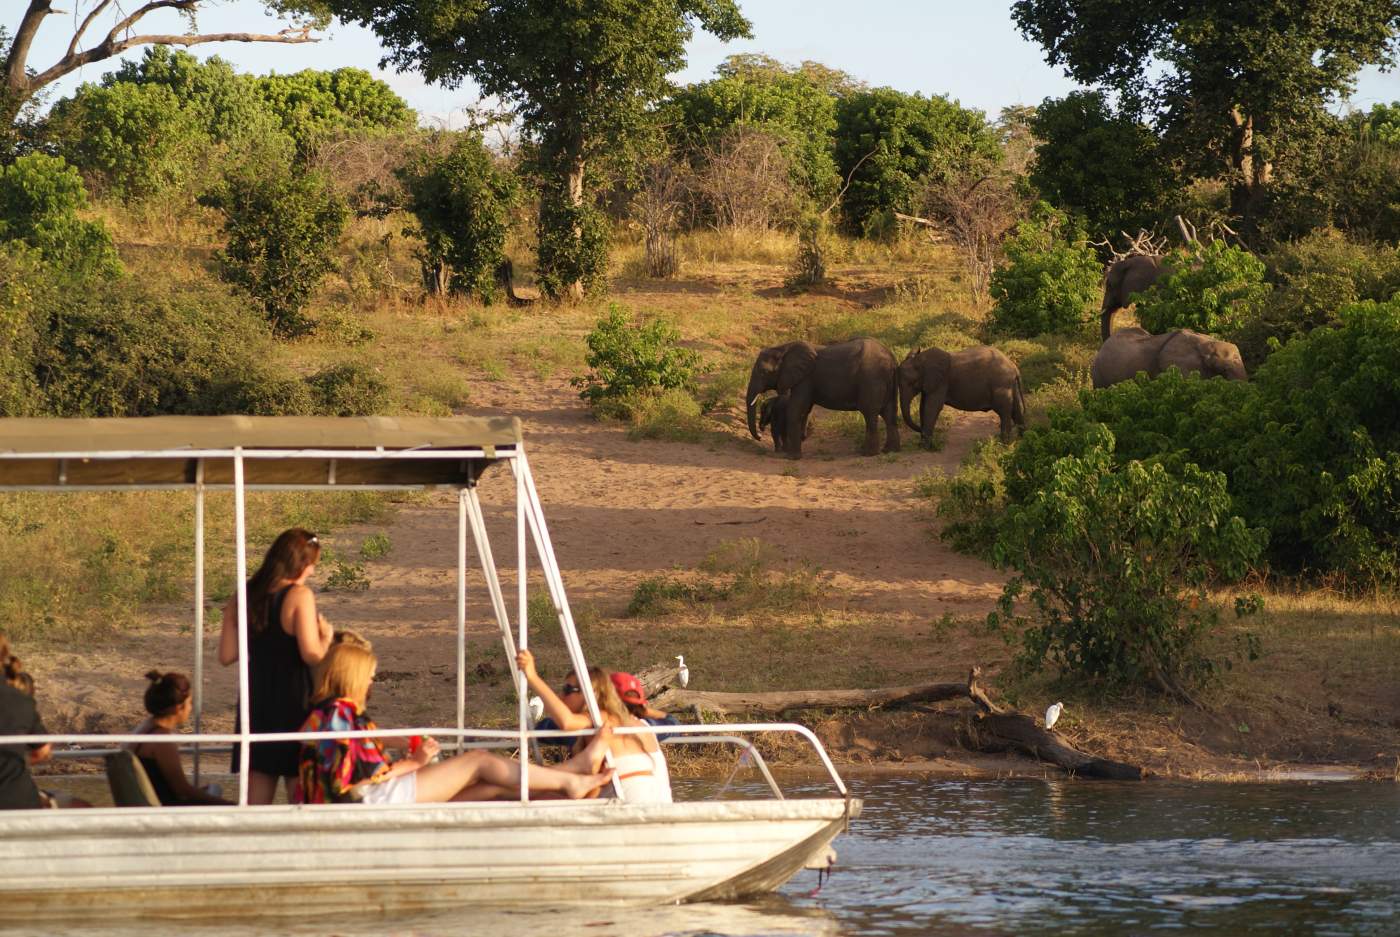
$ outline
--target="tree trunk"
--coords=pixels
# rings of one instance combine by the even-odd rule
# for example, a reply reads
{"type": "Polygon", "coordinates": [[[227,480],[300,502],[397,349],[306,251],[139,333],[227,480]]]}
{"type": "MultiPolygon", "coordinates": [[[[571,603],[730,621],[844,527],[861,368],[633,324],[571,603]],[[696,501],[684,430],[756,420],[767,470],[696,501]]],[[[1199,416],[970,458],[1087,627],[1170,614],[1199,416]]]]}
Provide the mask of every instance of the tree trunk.
{"type": "Polygon", "coordinates": [[[1231,188],[1231,212],[1232,216],[1251,222],[1258,213],[1263,196],[1272,177],[1272,164],[1259,156],[1256,151],[1254,118],[1237,108],[1231,110],[1230,118],[1233,129],[1230,156],[1232,173],[1231,188]]]}
{"type": "MultiPolygon", "coordinates": [[[[582,156],[576,154],[571,157],[566,172],[567,191],[570,205],[576,208],[584,202],[584,180],[585,162],[582,156]]],[[[571,301],[580,302],[585,297],[584,283],[580,277],[568,285],[568,295],[571,301]]],[[[581,226],[575,225],[573,231],[576,251],[581,244],[583,233],[581,226]]]]}

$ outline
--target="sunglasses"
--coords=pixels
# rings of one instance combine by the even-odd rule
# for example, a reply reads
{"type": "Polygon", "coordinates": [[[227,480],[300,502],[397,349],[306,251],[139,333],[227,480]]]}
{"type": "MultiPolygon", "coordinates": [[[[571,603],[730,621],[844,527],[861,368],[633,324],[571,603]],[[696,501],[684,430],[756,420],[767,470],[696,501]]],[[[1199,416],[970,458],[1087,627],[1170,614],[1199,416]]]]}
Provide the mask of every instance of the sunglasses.
{"type": "Polygon", "coordinates": [[[566,683],[561,686],[562,695],[566,696],[572,694],[581,692],[581,686],[570,683],[566,683]]]}

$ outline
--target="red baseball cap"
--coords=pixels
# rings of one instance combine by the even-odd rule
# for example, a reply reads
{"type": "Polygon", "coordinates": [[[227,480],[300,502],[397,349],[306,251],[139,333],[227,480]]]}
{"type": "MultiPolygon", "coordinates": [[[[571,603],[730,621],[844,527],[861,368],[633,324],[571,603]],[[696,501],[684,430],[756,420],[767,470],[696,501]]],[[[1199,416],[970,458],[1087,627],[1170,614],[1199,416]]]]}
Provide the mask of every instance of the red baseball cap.
{"type": "Polygon", "coordinates": [[[617,693],[624,702],[635,704],[646,704],[646,699],[644,689],[640,681],[633,674],[622,672],[612,672],[610,676],[617,693]]]}

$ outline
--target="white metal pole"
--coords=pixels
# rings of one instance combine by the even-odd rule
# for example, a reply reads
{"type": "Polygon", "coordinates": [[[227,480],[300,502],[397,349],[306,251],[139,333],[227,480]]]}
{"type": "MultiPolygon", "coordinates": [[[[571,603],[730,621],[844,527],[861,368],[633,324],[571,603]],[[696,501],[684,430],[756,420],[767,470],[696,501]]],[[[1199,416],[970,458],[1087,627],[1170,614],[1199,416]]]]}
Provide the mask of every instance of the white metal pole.
{"type": "Polygon", "coordinates": [[[244,479],[244,460],[241,446],[234,449],[234,503],[235,513],[236,585],[238,638],[240,744],[239,805],[247,805],[250,764],[250,705],[246,540],[246,525],[244,479]]]}
{"type": "MultiPolygon", "coordinates": [[[[465,678],[466,662],[465,639],[466,597],[466,573],[467,489],[459,490],[458,519],[457,609],[457,728],[460,733],[465,727],[465,697],[466,689],[465,678]]],[[[457,740],[457,752],[463,751],[464,739],[459,733],[457,740]]]]}
{"type": "Polygon", "coordinates": [[[485,525],[485,521],[477,491],[473,488],[468,490],[467,500],[468,516],[477,548],[479,561],[488,586],[488,593],[501,635],[513,685],[518,688],[519,671],[515,660],[516,648],[508,617],[508,612],[485,525]]]}
{"type": "MultiPolygon", "coordinates": [[[[202,713],[204,678],[204,548],[205,495],[204,488],[204,459],[196,460],[195,491],[194,593],[194,622],[195,642],[194,655],[193,718],[195,735],[202,731],[202,713]]],[[[200,785],[201,765],[200,746],[195,744],[193,756],[193,771],[195,787],[200,785]]]]}
{"type": "MultiPolygon", "coordinates": [[[[523,650],[528,649],[528,626],[527,565],[525,515],[525,490],[521,473],[515,470],[516,484],[515,506],[518,592],[518,617],[519,647],[523,650]]],[[[521,773],[520,796],[522,802],[529,802],[528,778],[530,747],[526,732],[534,726],[530,724],[528,700],[528,684],[524,673],[517,673],[520,735],[520,753],[521,773]]]]}

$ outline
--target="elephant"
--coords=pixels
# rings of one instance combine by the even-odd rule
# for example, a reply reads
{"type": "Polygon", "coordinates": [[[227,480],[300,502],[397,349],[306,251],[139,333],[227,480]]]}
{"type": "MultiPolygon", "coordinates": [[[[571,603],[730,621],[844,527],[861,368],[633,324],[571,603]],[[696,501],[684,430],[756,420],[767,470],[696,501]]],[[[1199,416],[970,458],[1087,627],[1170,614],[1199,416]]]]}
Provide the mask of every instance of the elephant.
{"type": "Polygon", "coordinates": [[[913,430],[920,433],[924,445],[930,447],[933,429],[944,405],[965,411],[994,411],[1000,417],[1000,434],[1003,441],[1010,441],[1016,428],[1024,431],[1026,424],[1024,393],[1019,369],[1003,352],[988,346],[975,346],[953,353],[934,348],[910,352],[898,367],[897,380],[900,407],[905,423],[913,430]],[[920,424],[915,424],[910,413],[914,393],[920,393],[920,424]]]}
{"type": "MultiPolygon", "coordinates": [[[[785,448],[787,427],[786,418],[790,396],[785,394],[766,398],[760,408],[759,430],[770,429],[775,451],[781,451],[785,448]]],[[[810,437],[813,427],[813,418],[809,416],[808,422],[803,429],[802,438],[804,440],[810,437]]]]}
{"type": "Polygon", "coordinates": [[[1247,380],[1247,374],[1237,346],[1190,330],[1178,330],[1155,336],[1140,327],[1117,330],[1103,343],[1091,366],[1090,374],[1094,388],[1103,388],[1132,378],[1139,372],[1145,372],[1152,378],[1175,366],[1183,373],[1196,372],[1207,378],[1219,376],[1238,381],[1247,380]]]}
{"type": "Polygon", "coordinates": [[[1104,282],[1104,292],[1101,309],[1101,339],[1106,341],[1112,332],[1112,320],[1115,312],[1130,305],[1133,294],[1144,292],[1163,275],[1170,272],[1170,268],[1164,264],[1161,257],[1141,254],[1134,254],[1113,262],[1106,271],[1104,282]]]}
{"type": "MultiPolygon", "coordinates": [[[[895,359],[887,348],[873,339],[857,338],[819,348],[803,340],[764,348],[755,359],[745,396],[748,430],[755,439],[761,438],[756,423],[759,396],[771,389],[787,396],[785,426],[806,426],[813,405],[832,410],[860,411],[867,427],[861,454],[874,455],[880,451],[878,420],[884,418],[886,429],[884,451],[899,451],[900,443],[895,400],[895,359]]],[[[784,432],[784,447],[788,458],[800,459],[803,433],[784,432]]]]}

